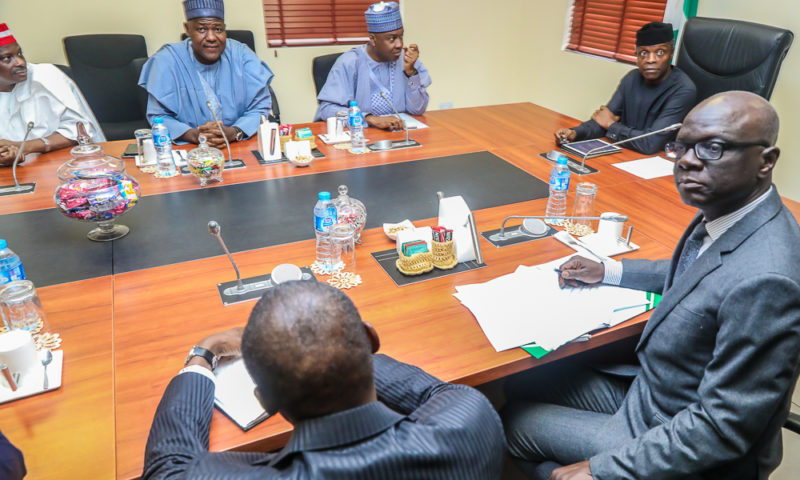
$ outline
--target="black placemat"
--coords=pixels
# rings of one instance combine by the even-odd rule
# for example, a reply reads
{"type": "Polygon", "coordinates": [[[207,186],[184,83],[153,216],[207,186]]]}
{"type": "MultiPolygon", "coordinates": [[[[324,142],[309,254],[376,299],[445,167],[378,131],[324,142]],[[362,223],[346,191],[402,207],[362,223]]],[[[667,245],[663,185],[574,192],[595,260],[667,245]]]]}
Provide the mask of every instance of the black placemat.
{"type": "MultiPolygon", "coordinates": [[[[270,160],[264,160],[262,156],[258,150],[252,150],[251,152],[259,163],[259,164],[264,165],[269,165],[281,163],[289,162],[289,160],[283,152],[280,159],[270,160]]],[[[312,157],[315,159],[321,159],[327,157],[317,148],[311,149],[312,157]]]]}
{"type": "Polygon", "coordinates": [[[496,247],[501,248],[506,246],[524,243],[549,237],[557,233],[557,230],[550,226],[548,226],[548,230],[542,235],[538,236],[533,236],[520,230],[521,225],[517,225],[515,226],[506,226],[504,233],[507,237],[504,239],[493,239],[492,236],[499,233],[501,229],[497,229],[489,231],[481,232],[481,235],[490,243],[496,247]]]}
{"type": "MultiPolygon", "coordinates": [[[[114,242],[96,242],[89,240],[86,236],[89,231],[96,227],[96,223],[84,222],[66,217],[55,209],[48,209],[0,216],[0,238],[6,239],[9,247],[20,256],[27,278],[39,287],[112,274],[112,254],[114,244],[125,241],[126,237],[114,242]]],[[[125,225],[126,214],[118,218],[117,223],[125,225]]]]}
{"type": "Polygon", "coordinates": [[[351,196],[364,202],[368,211],[367,229],[407,218],[413,221],[438,216],[437,190],[449,195],[462,195],[471,209],[476,210],[547,197],[547,184],[487,151],[466,154],[230,185],[142,197],[136,206],[118,220],[132,229],[126,237],[106,244],[96,244],[84,236],[94,225],[67,218],[53,209],[0,216],[0,238],[8,238],[10,247],[20,254],[29,276],[39,285],[58,283],[147,268],[220,255],[219,243],[208,233],[207,222],[213,219],[221,224],[223,237],[231,251],[237,252],[314,238],[313,209],[319,191],[328,190],[335,196],[338,185],[347,185],[351,196]]]}
{"type": "MultiPolygon", "coordinates": [[[[575,159],[568,155],[561,153],[569,159],[567,165],[571,172],[577,175],[586,175],[598,172],[598,170],[585,164],[581,167],[582,160],[575,159]]],[[[547,157],[547,153],[540,153],[539,155],[549,162],[555,164],[555,161],[547,157]]]]}
{"type": "Polygon", "coordinates": [[[371,255],[379,265],[395,283],[396,285],[401,287],[407,285],[418,283],[437,278],[485,267],[485,263],[478,264],[475,260],[456,264],[454,268],[447,270],[443,270],[435,268],[431,271],[419,275],[409,276],[402,274],[396,267],[395,261],[399,258],[396,248],[377,252],[372,252],[371,255]]]}

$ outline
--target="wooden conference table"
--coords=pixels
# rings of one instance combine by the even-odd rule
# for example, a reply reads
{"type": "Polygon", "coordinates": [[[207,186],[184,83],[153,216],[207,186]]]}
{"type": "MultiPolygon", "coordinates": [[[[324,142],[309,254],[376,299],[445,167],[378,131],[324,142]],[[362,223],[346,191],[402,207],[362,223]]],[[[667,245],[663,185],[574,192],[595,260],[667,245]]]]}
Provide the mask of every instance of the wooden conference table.
{"type": "MultiPolygon", "coordinates": [[[[180,369],[188,349],[207,334],[245,323],[254,302],[222,306],[215,285],[235,278],[228,259],[216,247],[203,258],[120,273],[113,270],[101,276],[38,288],[51,330],[62,334],[65,363],[61,389],[0,406],[0,428],[24,453],[31,478],[134,478],[141,474],[144,450],[152,416],[167,383],[180,369]]],[[[378,227],[363,232],[363,244],[357,248],[355,271],[363,277],[363,284],[348,291],[365,320],[372,322],[381,336],[383,353],[416,365],[444,380],[476,385],[641,333],[645,315],[593,336],[588,342],[567,345],[537,361],[519,348],[495,353],[471,313],[453,296],[454,286],[485,281],[514,271],[519,264],[540,264],[573,252],[553,238],[498,248],[480,239],[486,267],[398,288],[369,254],[394,246],[378,227]]],[[[424,147],[357,156],[316,141],[326,157],[303,169],[285,163],[261,167],[250,152],[258,147],[253,140],[232,145],[233,156],[244,160],[248,168],[226,171],[223,186],[429,159],[442,156],[487,151],[546,182],[552,165],[537,155],[553,148],[552,131],[575,124],[575,120],[529,103],[430,112],[419,118],[431,127],[411,134],[424,147]]],[[[571,192],[579,179],[598,184],[597,210],[624,212],[635,227],[633,241],[641,246],[631,257],[667,258],[695,211],[681,203],[670,176],[646,181],[610,165],[643,156],[628,151],[588,161],[599,173],[572,179],[571,192]]],[[[52,208],[57,168],[69,158],[68,150],[47,154],[18,169],[20,182],[37,181],[34,194],[0,198],[0,239],[6,235],[2,226],[16,214],[52,208]]],[[[211,450],[271,450],[283,446],[292,427],[278,415],[245,432],[216,410],[211,424],[211,450]]],[[[315,198],[308,198],[308,239],[289,243],[233,253],[244,278],[267,273],[279,263],[310,264],[315,259],[310,216],[315,198]]],[[[479,232],[496,229],[508,214],[542,215],[547,201],[543,198],[474,211],[479,232]]],[[[164,180],[139,172],[131,160],[126,160],[128,172],[140,180],[143,197],[200,189],[198,182],[188,175],[164,180]]],[[[106,152],[119,157],[129,141],[106,143],[106,152]]],[[[401,138],[401,133],[368,131],[370,139],[401,138]]],[[[237,228],[219,219],[229,243],[237,228]]],[[[134,230],[119,242],[132,242],[148,232],[134,230]]],[[[1,169],[0,184],[11,184],[11,169],[1,169]]],[[[437,212],[432,209],[428,218],[414,223],[433,226],[437,212]]],[[[407,195],[435,196],[435,192],[408,191],[407,195]]],[[[314,134],[323,133],[323,124],[311,124],[314,134]]],[[[796,216],[800,209],[796,202],[786,201],[796,216]]],[[[202,222],[196,235],[209,237],[202,222]]],[[[52,265],[52,269],[69,268],[67,258],[64,265],[52,265]]],[[[25,246],[10,244],[20,254],[25,246]]],[[[166,229],[170,225],[152,225],[152,229],[166,229]]],[[[351,187],[351,195],[359,199],[359,192],[351,187]]],[[[59,238],[49,240],[57,250],[59,238]]],[[[384,217],[380,222],[403,220],[384,217]]],[[[34,254],[22,254],[23,262],[34,254]]]]}

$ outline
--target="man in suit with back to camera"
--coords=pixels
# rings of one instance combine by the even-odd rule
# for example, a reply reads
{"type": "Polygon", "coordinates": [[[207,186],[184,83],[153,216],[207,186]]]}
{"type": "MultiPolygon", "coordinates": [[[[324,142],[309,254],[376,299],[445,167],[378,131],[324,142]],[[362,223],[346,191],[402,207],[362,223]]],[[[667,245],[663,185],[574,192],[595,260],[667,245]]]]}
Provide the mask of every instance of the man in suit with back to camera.
{"type": "MultiPolygon", "coordinates": [[[[636,60],[638,69],[631,71],[624,76],[608,104],[600,107],[589,120],[571,129],[563,128],[555,132],[556,142],[563,143],[605,136],[614,142],[653,132],[681,121],[696,102],[696,87],[690,78],[678,68],[671,65],[674,52],[674,37],[671,23],[650,22],[636,32],[636,60]]],[[[666,142],[674,138],[676,132],[665,132],[629,142],[626,146],[640,153],[651,154],[662,150],[666,142]]]]}
{"type": "Polygon", "coordinates": [[[243,43],[227,38],[223,0],[185,0],[183,4],[186,20],[184,27],[187,37],[184,41],[165,45],[145,63],[138,84],[148,92],[147,119],[152,125],[154,117],[162,117],[172,139],[180,143],[199,143],[199,135],[205,135],[209,145],[220,148],[225,145],[225,140],[207,105],[207,101],[222,124],[222,131],[229,142],[239,141],[255,135],[262,116],[267,116],[271,107],[269,88],[273,75],[270,69],[243,43]]]}
{"type": "Polygon", "coordinates": [[[382,95],[386,95],[398,112],[406,112],[413,115],[420,115],[425,112],[429,99],[426,89],[432,83],[428,71],[419,60],[419,48],[415,43],[404,48],[403,39],[404,31],[398,3],[382,1],[371,5],[365,13],[369,39],[368,43],[345,52],[336,60],[318,97],[319,103],[315,122],[335,116],[338,111],[347,110],[350,101],[355,100],[363,113],[367,124],[380,129],[399,130],[404,128],[403,122],[394,115],[392,107],[382,95]]]}
{"type": "Polygon", "coordinates": [[[675,159],[674,180],[683,202],[700,209],[676,247],[672,260],[628,260],[599,263],[575,256],[561,266],[560,282],[566,286],[603,283],[656,292],[664,295],[647,323],[635,351],[640,364],[633,381],[622,366],[604,369],[573,366],[558,368],[547,392],[535,393],[536,371],[509,382],[510,402],[503,414],[510,451],[532,478],[569,479],[665,479],[669,478],[766,479],[781,461],[781,428],[787,417],[800,357],[800,227],[782,202],[770,178],[778,158],[778,116],[768,101],[751,93],[736,91],[718,94],[702,102],[688,114],[676,140],[665,147],[675,159]]]}
{"type": "Polygon", "coordinates": [[[156,411],[146,449],[143,479],[179,478],[326,479],[499,479],[504,455],[504,441],[500,419],[484,395],[469,387],[444,383],[418,368],[382,355],[372,355],[379,347],[378,335],[369,323],[363,323],[355,306],[343,292],[314,280],[283,283],[267,291],[253,309],[243,333],[241,327],[209,336],[192,348],[185,368],[170,382],[156,411]],[[209,431],[214,405],[214,368],[218,358],[236,354],[240,351],[263,407],[272,414],[279,413],[295,427],[287,445],[278,453],[240,452],[208,453],[209,431]]]}

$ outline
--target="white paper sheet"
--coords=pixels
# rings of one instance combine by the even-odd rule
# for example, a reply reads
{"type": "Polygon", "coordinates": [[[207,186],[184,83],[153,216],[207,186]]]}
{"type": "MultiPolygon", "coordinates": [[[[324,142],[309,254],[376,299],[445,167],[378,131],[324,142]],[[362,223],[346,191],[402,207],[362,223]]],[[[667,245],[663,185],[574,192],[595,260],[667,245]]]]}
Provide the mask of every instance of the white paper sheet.
{"type": "Polygon", "coordinates": [[[612,165],[627,172],[635,175],[641,178],[650,179],[667,176],[671,176],[673,172],[674,163],[659,156],[657,156],[638,160],[616,163],[612,165]]]}
{"type": "Polygon", "coordinates": [[[472,312],[491,344],[498,352],[533,342],[548,350],[552,350],[592,330],[603,328],[639,314],[647,307],[618,310],[622,307],[648,304],[646,292],[606,285],[577,288],[559,288],[557,275],[554,269],[563,263],[569,256],[538,266],[521,266],[513,273],[499,277],[481,284],[457,286],[455,296],[472,312]]]}

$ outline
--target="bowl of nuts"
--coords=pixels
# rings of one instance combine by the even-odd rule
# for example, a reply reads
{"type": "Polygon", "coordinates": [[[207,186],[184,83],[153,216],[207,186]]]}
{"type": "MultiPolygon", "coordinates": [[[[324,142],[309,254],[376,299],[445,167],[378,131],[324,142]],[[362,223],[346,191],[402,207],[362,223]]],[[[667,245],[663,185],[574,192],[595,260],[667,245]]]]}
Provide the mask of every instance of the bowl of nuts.
{"type": "Polygon", "coordinates": [[[410,220],[407,219],[399,223],[384,223],[383,228],[385,233],[390,239],[395,240],[399,231],[408,230],[413,230],[416,228],[410,220]]]}

